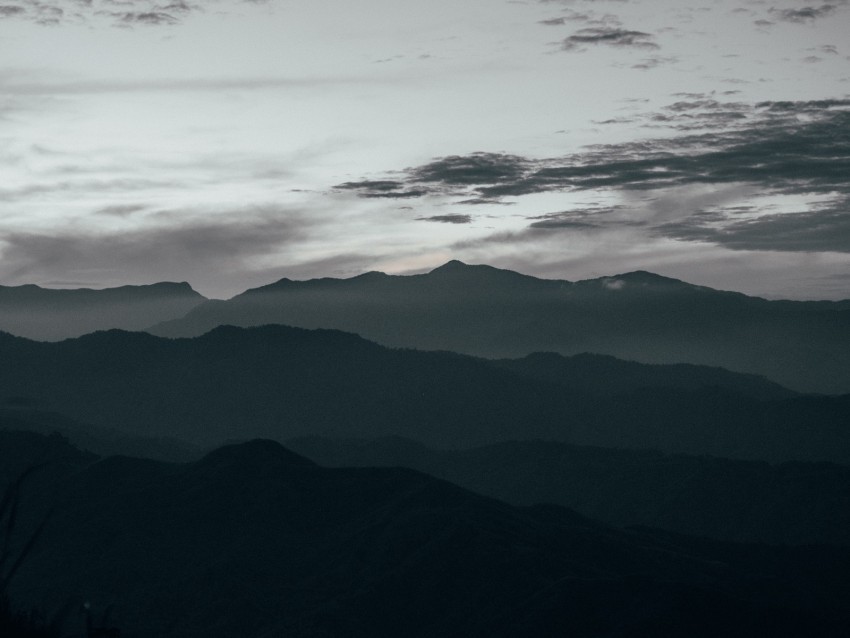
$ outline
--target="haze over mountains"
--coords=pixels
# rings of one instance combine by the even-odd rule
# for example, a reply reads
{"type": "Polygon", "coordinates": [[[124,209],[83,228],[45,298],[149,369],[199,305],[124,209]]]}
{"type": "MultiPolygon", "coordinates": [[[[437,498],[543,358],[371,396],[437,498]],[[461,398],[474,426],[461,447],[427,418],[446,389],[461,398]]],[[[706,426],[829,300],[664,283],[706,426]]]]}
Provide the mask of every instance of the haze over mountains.
{"type": "Polygon", "coordinates": [[[48,289],[33,285],[13,286],[0,286],[0,331],[34,339],[51,341],[78,336],[98,330],[117,328],[128,330],[141,330],[155,323],[181,316],[206,299],[185,283],[164,282],[145,286],[125,286],[100,290],[86,289],[48,289]]]}
{"type": "Polygon", "coordinates": [[[850,302],[773,301],[693,285],[641,271],[579,282],[540,279],[505,270],[452,261],[424,275],[394,276],[373,272],[347,279],[282,280],[224,300],[207,300],[184,284],[165,283],[100,290],[48,290],[34,286],[0,287],[0,331],[40,340],[58,340],[104,329],[147,330],[158,336],[177,337],[199,336],[220,325],[253,326],[272,324],[344,330],[386,346],[450,351],[490,358],[521,357],[534,352],[555,352],[567,355],[589,352],[649,363],[691,363],[765,376],[796,391],[835,394],[850,393],[850,302]]]}
{"type": "Polygon", "coordinates": [[[845,577],[850,568],[850,402],[847,340],[850,303],[769,301],[704,288],[642,272],[573,283],[453,262],[424,275],[398,277],[372,273],[351,279],[285,280],[225,301],[206,301],[185,283],[93,291],[48,291],[33,287],[0,289],[0,384],[0,485],[14,485],[0,509],[0,596],[49,611],[88,600],[99,610],[114,604],[122,635],[167,637],[368,636],[843,636],[850,620],[845,577]],[[6,592],[5,568],[46,520],[42,534],[6,592]],[[15,478],[32,465],[37,467],[21,488],[15,478]]]}
{"type": "Polygon", "coordinates": [[[392,276],[374,272],[348,279],[282,280],[223,301],[208,301],[192,309],[185,317],[150,327],[151,333],[171,337],[200,335],[219,325],[251,326],[274,323],[310,328],[331,328],[352,332],[387,346],[452,351],[492,358],[519,357],[542,350],[568,354],[590,352],[650,363],[696,363],[761,375],[802,392],[850,393],[850,301],[830,302],[773,301],[696,286],[643,271],[577,282],[539,279],[487,266],[469,266],[454,260],[424,275],[392,276]]]}

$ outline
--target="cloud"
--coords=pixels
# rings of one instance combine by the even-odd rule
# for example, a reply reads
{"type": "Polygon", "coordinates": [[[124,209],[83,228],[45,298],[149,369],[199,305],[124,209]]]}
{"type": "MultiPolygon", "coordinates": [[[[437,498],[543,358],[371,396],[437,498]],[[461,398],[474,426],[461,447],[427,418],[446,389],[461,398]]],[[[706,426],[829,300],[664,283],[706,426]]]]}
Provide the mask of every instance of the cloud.
{"type": "Polygon", "coordinates": [[[405,169],[403,178],[392,180],[368,180],[340,184],[336,188],[354,190],[362,197],[443,195],[486,200],[560,190],[585,190],[602,188],[648,190],[695,184],[716,184],[746,182],[791,192],[822,192],[850,189],[850,100],[834,99],[797,102],[760,102],[753,107],[730,103],[721,104],[710,100],[678,102],[667,108],[671,116],[712,121],[712,127],[719,130],[700,134],[588,147],[584,152],[557,158],[535,159],[508,154],[479,152],[464,156],[446,156],[417,167],[405,169]],[[724,128],[729,120],[744,121],[740,127],[724,128]]]}
{"type": "Polygon", "coordinates": [[[439,183],[451,185],[493,184],[506,180],[519,178],[527,169],[529,163],[526,159],[516,155],[497,153],[476,152],[465,156],[449,156],[441,158],[411,170],[410,174],[413,180],[422,183],[439,183]]]}
{"type": "Polygon", "coordinates": [[[127,230],[100,232],[75,227],[48,231],[0,232],[0,280],[10,283],[41,281],[55,278],[57,271],[67,278],[125,283],[128,273],[137,282],[188,279],[214,289],[220,289],[255,269],[257,263],[270,256],[285,258],[288,248],[307,239],[316,223],[303,213],[274,206],[259,206],[218,212],[212,217],[184,211],[169,211],[158,215],[157,225],[127,230]]]}
{"type": "Polygon", "coordinates": [[[819,7],[813,7],[809,6],[798,9],[785,9],[783,10],[771,9],[771,12],[777,15],[778,19],[786,22],[801,23],[813,21],[830,15],[836,11],[836,5],[826,4],[819,7]]]}
{"type": "Polygon", "coordinates": [[[656,68],[663,65],[677,62],[679,58],[671,57],[667,57],[655,56],[657,57],[646,58],[632,65],[631,68],[642,70],[648,70],[656,68]]]}
{"type": "Polygon", "coordinates": [[[648,33],[612,27],[593,27],[581,29],[561,42],[561,49],[565,51],[573,51],[580,50],[589,45],[603,45],[621,48],[652,49],[660,48],[654,41],[654,36],[648,33]]]}
{"type": "Polygon", "coordinates": [[[334,190],[345,190],[356,191],[360,197],[369,198],[381,198],[394,199],[415,198],[422,197],[429,194],[427,190],[414,188],[406,188],[402,182],[387,180],[364,180],[342,183],[334,186],[334,190]]]}
{"type": "Polygon", "coordinates": [[[187,78],[171,80],[111,81],[43,82],[20,82],[16,77],[0,74],[0,91],[5,95],[34,96],[156,92],[216,92],[226,90],[252,90],[308,88],[351,84],[360,85],[368,80],[355,77],[312,77],[308,78],[288,77],[187,78]]]}
{"type": "Polygon", "coordinates": [[[541,236],[540,232],[583,231],[631,227],[678,240],[710,242],[730,247],[758,250],[850,251],[850,238],[846,232],[850,194],[850,100],[774,101],[752,104],[721,102],[703,94],[670,104],[661,115],[674,122],[693,122],[687,126],[709,128],[708,132],[691,133],[618,144],[591,146],[571,156],[538,159],[498,153],[474,153],[467,156],[447,156],[401,172],[401,176],[387,182],[376,180],[353,183],[365,198],[384,193],[422,193],[432,196],[457,198],[455,203],[497,200],[540,193],[590,191],[616,193],[624,203],[622,207],[594,207],[532,217],[525,231],[500,232],[472,242],[518,242],[541,236]],[[777,212],[766,203],[770,197],[792,202],[798,212],[777,212]]]}
{"type": "Polygon", "coordinates": [[[827,54],[832,55],[839,55],[838,48],[834,45],[821,45],[821,46],[809,48],[808,51],[816,51],[827,54]]]}
{"type": "MultiPolygon", "coordinates": [[[[406,169],[405,181],[393,180],[367,180],[348,182],[336,185],[333,189],[357,191],[359,197],[372,198],[401,198],[420,197],[430,194],[446,194],[463,187],[498,184],[507,181],[520,179],[526,172],[531,161],[516,155],[478,152],[463,156],[448,156],[439,158],[420,166],[406,169]]],[[[487,197],[468,198],[464,203],[491,203],[487,197]]]]}
{"type": "Polygon", "coordinates": [[[97,210],[95,214],[118,217],[127,217],[133,214],[148,209],[147,205],[141,204],[128,204],[126,205],[114,205],[105,207],[97,210]]]}
{"type": "Polygon", "coordinates": [[[41,182],[9,189],[0,189],[0,202],[25,200],[35,196],[55,194],[64,194],[71,197],[76,193],[88,194],[92,192],[105,193],[125,193],[133,191],[144,191],[155,188],[178,187],[184,186],[178,180],[164,180],[146,179],[141,177],[133,178],[118,178],[110,179],[88,179],[68,181],[41,182]]]}
{"type": "Polygon", "coordinates": [[[534,220],[528,227],[532,229],[555,230],[565,229],[576,230],[583,230],[605,228],[609,228],[614,225],[637,225],[638,223],[624,218],[623,214],[629,215],[627,209],[621,206],[608,207],[597,206],[585,208],[578,208],[528,217],[529,220],[534,220]]]}
{"type": "Polygon", "coordinates": [[[846,197],[821,210],[761,215],[755,218],[729,222],[729,218],[721,213],[694,216],[683,221],[662,225],[656,230],[661,235],[684,240],[716,243],[733,250],[782,251],[789,252],[833,252],[850,253],[850,197],[846,197]]]}
{"type": "Polygon", "coordinates": [[[163,11],[146,11],[142,12],[131,12],[117,13],[113,14],[119,23],[129,26],[136,25],[156,26],[176,24],[179,20],[172,15],[163,11]]]}
{"type": "Polygon", "coordinates": [[[4,18],[15,17],[24,15],[26,11],[23,7],[15,5],[2,5],[0,8],[0,18],[4,18]]]}
{"type": "Polygon", "coordinates": [[[563,26],[570,22],[588,22],[601,23],[606,20],[613,21],[617,20],[615,16],[606,15],[598,18],[596,13],[580,12],[567,9],[565,14],[559,17],[542,20],[537,23],[547,26],[563,26]]]}
{"type": "MultiPolygon", "coordinates": [[[[25,19],[37,24],[48,26],[55,26],[65,24],[104,24],[122,28],[143,27],[163,27],[176,25],[191,14],[203,12],[212,7],[217,11],[225,10],[226,4],[221,0],[207,0],[206,7],[199,3],[189,3],[182,0],[163,1],[153,0],[74,0],[70,2],[58,0],[19,0],[19,3],[0,6],[0,19],[11,17],[25,19]]],[[[245,4],[263,4],[249,0],[245,4]]]]}
{"type": "Polygon", "coordinates": [[[515,202],[506,202],[498,199],[490,198],[485,198],[477,197],[459,201],[456,203],[464,205],[497,205],[504,206],[515,205],[515,202]]]}
{"type": "Polygon", "coordinates": [[[472,216],[465,214],[448,214],[444,215],[439,215],[427,217],[417,217],[416,220],[456,224],[467,224],[472,222],[472,216]]]}
{"type": "Polygon", "coordinates": [[[585,221],[559,218],[554,218],[535,222],[529,225],[530,228],[541,229],[582,229],[597,228],[601,227],[600,224],[585,221]]]}

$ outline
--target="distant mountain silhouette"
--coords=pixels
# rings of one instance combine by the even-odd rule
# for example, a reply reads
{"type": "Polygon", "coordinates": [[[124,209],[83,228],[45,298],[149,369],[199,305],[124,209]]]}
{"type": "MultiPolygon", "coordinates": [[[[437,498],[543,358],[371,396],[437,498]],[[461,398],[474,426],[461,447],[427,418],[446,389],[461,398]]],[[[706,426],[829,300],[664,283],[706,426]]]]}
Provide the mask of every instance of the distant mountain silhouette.
{"type": "Polygon", "coordinates": [[[206,299],[185,283],[159,283],[151,285],[118,287],[99,290],[89,289],[48,289],[33,285],[13,286],[0,286],[0,331],[34,339],[53,341],[77,336],[98,330],[117,328],[128,330],[141,330],[155,323],[181,317],[206,299]]]}
{"type": "Polygon", "coordinates": [[[397,437],[363,440],[336,440],[309,437],[287,441],[285,445],[327,467],[408,467],[447,480],[470,490],[518,505],[553,503],[566,506],[592,518],[619,526],[642,525],[722,540],[792,544],[820,543],[850,545],[850,467],[823,463],[788,463],[773,465],[761,462],[666,454],[662,452],[598,448],[539,441],[513,441],[465,450],[437,450],[397,437]]]}
{"type": "MultiPolygon", "coordinates": [[[[543,379],[508,369],[509,365],[450,353],[389,349],[344,332],[268,326],[249,329],[222,327],[196,339],[163,339],[144,333],[100,332],[57,343],[42,343],[0,334],[0,400],[25,401],[79,421],[145,438],[174,437],[198,446],[215,446],[230,438],[263,437],[283,440],[298,436],[367,437],[400,435],[441,447],[471,446],[510,440],[544,439],[588,445],[658,449],[673,452],[771,460],[827,460],[850,463],[850,397],[803,396],[763,401],[752,396],[753,389],[768,393],[774,386],[745,377],[737,389],[735,375],[707,372],[709,379],[722,378],[726,385],[700,386],[693,381],[703,372],[686,369],[684,387],[643,386],[634,380],[620,385],[629,391],[615,392],[603,382],[599,393],[571,389],[568,383],[543,379]]],[[[598,361],[593,359],[588,379],[598,376],[598,361]]],[[[646,373],[653,383],[659,378],[654,368],[646,373]]],[[[636,368],[614,362],[611,370],[636,368]]]]}
{"type": "Polygon", "coordinates": [[[491,358],[520,357],[539,350],[568,354],[594,352],[649,363],[695,363],[762,375],[797,391],[839,394],[850,392],[850,302],[772,301],[731,292],[723,292],[641,271],[577,282],[539,279],[487,266],[470,266],[454,260],[424,275],[400,276],[370,273],[348,279],[284,280],[246,292],[227,301],[211,301],[193,308],[185,317],[152,326],[151,333],[172,337],[200,335],[219,325],[251,326],[274,323],[310,328],[331,328],[350,331],[387,346],[452,351],[491,358]]]}
{"type": "Polygon", "coordinates": [[[38,409],[38,406],[28,405],[21,399],[14,399],[0,402],[0,431],[24,431],[45,434],[56,433],[66,438],[78,447],[99,455],[128,455],[167,461],[188,461],[197,459],[203,453],[201,449],[186,442],[167,435],[152,437],[141,434],[137,435],[127,433],[117,429],[80,422],[58,413],[38,409]]]}
{"type": "Polygon", "coordinates": [[[850,563],[850,553],[835,547],[783,549],[764,546],[718,544],[648,531],[621,532],[557,507],[516,508],[475,494],[408,469],[323,469],[266,440],[221,448],[196,463],[176,465],[125,457],[105,458],[67,475],[53,496],[54,511],[37,545],[16,578],[11,593],[23,606],[37,600],[46,610],[84,599],[95,609],[113,608],[110,623],[122,629],[122,635],[185,638],[287,636],[440,637],[601,636],[838,636],[846,627],[848,607],[843,588],[850,563]]]}
{"type": "Polygon", "coordinates": [[[759,399],[779,399],[793,397],[795,393],[763,377],[731,372],[722,368],[682,364],[643,364],[631,361],[624,361],[611,356],[584,353],[567,357],[549,352],[537,352],[520,359],[505,359],[493,361],[498,366],[535,379],[556,383],[576,392],[599,396],[607,396],[654,388],[674,388],[684,390],[704,390],[708,388],[719,388],[759,399]]]}

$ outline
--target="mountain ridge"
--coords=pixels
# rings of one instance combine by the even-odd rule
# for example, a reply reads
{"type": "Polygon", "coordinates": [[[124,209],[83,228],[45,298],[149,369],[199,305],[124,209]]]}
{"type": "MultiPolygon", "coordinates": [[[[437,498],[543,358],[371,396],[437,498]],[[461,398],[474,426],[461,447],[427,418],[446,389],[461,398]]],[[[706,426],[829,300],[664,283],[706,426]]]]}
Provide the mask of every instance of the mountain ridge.
{"type": "Polygon", "coordinates": [[[508,638],[531,635],[716,636],[833,636],[849,615],[841,586],[850,562],[850,553],[840,548],[791,548],[724,544],[649,530],[621,531],[557,506],[515,507],[405,468],[329,468],[287,464],[290,452],[274,442],[254,441],[215,451],[237,463],[162,463],[131,457],[79,458],[57,472],[53,490],[28,492],[26,525],[51,503],[51,514],[36,546],[16,576],[11,592],[17,602],[54,608],[86,600],[93,609],[113,609],[111,624],[128,637],[194,638],[236,635],[251,638],[273,635],[385,637],[488,636],[508,638]]]}
{"type": "Polygon", "coordinates": [[[593,373],[565,373],[452,353],[388,348],[346,332],[269,325],[252,328],[222,326],[201,337],[172,339],[112,330],[54,343],[0,340],[0,387],[9,399],[61,413],[79,422],[120,430],[135,437],[176,437],[194,445],[214,445],[230,438],[262,437],[283,440],[306,434],[361,437],[397,434],[442,447],[460,447],[520,438],[539,438],[581,444],[645,448],[743,458],[850,461],[850,396],[797,396],[766,381],[698,368],[695,373],[664,368],[644,386],[632,370],[641,364],[616,363],[593,373]],[[578,374],[598,384],[593,393],[569,380],[578,374]]]}
{"type": "Polygon", "coordinates": [[[644,271],[579,281],[541,279],[484,265],[469,266],[455,260],[422,275],[364,275],[345,279],[285,280],[245,292],[229,300],[202,303],[182,316],[147,328],[155,335],[171,337],[198,336],[221,324],[244,326],[279,324],[308,328],[332,328],[352,332],[386,346],[430,350],[446,350],[492,359],[520,357],[536,351],[554,351],[564,355],[591,352],[646,363],[687,363],[721,367],[738,372],[762,375],[796,391],[835,394],[850,393],[850,301],[832,302],[769,300],[695,285],[644,271]]]}
{"type": "Polygon", "coordinates": [[[398,436],[375,439],[326,439],[318,436],[285,441],[286,446],[326,467],[408,467],[451,482],[475,492],[523,506],[548,502],[564,506],[592,519],[621,527],[643,526],[720,540],[791,545],[834,544],[850,546],[850,466],[825,463],[787,462],[778,464],[641,450],[581,446],[542,440],[512,441],[456,450],[438,450],[398,436]]]}
{"type": "Polygon", "coordinates": [[[129,285],[103,289],[83,288],[45,288],[32,284],[17,286],[0,286],[0,330],[36,340],[53,341],[79,336],[100,329],[121,328],[127,330],[142,330],[152,323],[180,317],[207,299],[185,282],[159,282],[145,285],[129,285]]]}

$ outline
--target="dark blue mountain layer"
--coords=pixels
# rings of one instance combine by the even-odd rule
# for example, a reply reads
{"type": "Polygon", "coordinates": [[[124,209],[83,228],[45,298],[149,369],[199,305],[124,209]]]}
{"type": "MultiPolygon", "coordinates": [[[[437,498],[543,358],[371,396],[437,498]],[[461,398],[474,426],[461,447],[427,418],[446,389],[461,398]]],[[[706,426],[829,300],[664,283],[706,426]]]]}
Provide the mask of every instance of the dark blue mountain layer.
{"type": "MultiPolygon", "coordinates": [[[[222,327],[196,339],[162,339],[145,333],[101,332],[57,343],[41,343],[0,334],[0,400],[15,400],[86,423],[118,429],[131,436],[179,438],[195,445],[212,446],[231,438],[265,437],[280,440],[307,435],[348,437],[403,436],[445,448],[480,445],[501,441],[540,439],[582,444],[770,460],[819,460],[850,463],[850,397],[796,396],[763,400],[759,393],[783,395],[783,389],[745,377],[737,384],[735,375],[707,375],[724,383],[698,384],[692,374],[688,383],[657,386],[655,372],[648,373],[648,386],[631,381],[593,393],[571,387],[568,379],[546,379],[532,370],[451,353],[388,349],[349,333],[268,326],[249,329],[222,327]]],[[[620,364],[610,365],[615,377],[620,364]]]]}
{"type": "Polygon", "coordinates": [[[646,526],[723,540],[797,545],[818,543],[850,545],[850,467],[836,464],[791,462],[773,465],[763,462],[668,454],[656,451],[596,448],[543,441],[512,441],[464,450],[436,450],[405,439],[333,440],[311,437],[287,441],[285,445],[328,467],[408,467],[447,480],[465,488],[518,505],[553,503],[569,507],[591,518],[619,526],[646,526]]]}
{"type": "MultiPolygon", "coordinates": [[[[786,549],[765,546],[720,544],[646,531],[621,532],[555,506],[519,508],[473,494],[448,483],[406,469],[323,469],[270,441],[253,441],[220,449],[192,464],[168,464],[127,457],[109,457],[69,472],[50,496],[53,511],[36,547],[14,580],[11,592],[20,605],[36,604],[49,610],[86,601],[95,610],[111,609],[110,623],[128,637],[189,638],[287,636],[419,637],[620,636],[840,636],[848,619],[848,604],[843,591],[850,555],[837,547],[786,549]]],[[[48,494],[30,491],[26,504],[36,508],[48,494]]]]}

